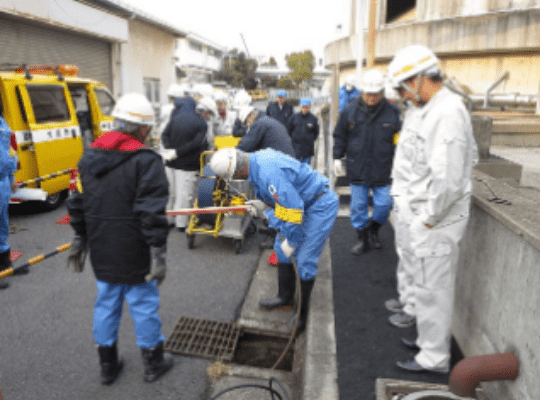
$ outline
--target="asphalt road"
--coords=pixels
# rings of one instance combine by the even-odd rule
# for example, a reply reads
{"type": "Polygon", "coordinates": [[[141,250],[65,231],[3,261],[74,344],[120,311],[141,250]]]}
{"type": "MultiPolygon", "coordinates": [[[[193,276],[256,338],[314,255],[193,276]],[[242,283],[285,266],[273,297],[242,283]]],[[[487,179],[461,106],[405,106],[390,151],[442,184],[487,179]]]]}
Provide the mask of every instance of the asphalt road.
{"type": "MultiPolygon", "coordinates": [[[[75,274],[66,268],[67,251],[32,266],[28,275],[10,277],[11,287],[0,292],[1,305],[0,318],[0,387],[4,400],[79,399],[121,400],[134,399],[206,399],[210,383],[205,370],[211,361],[174,355],[175,367],[158,381],[150,384],[142,381],[143,369],[140,351],[136,346],[131,319],[125,304],[119,335],[119,351],[126,364],[117,382],[111,386],[102,386],[99,381],[99,364],[97,352],[92,336],[92,315],[96,292],[94,276],[88,261],[83,273],[75,274]]],[[[231,239],[197,235],[194,250],[187,250],[186,235],[175,230],[170,231],[167,256],[168,270],[167,278],[161,287],[161,314],[164,336],[168,337],[180,315],[222,321],[235,321],[260,254],[259,243],[264,237],[258,234],[246,238],[241,255],[236,255],[231,239]]],[[[68,214],[64,205],[52,212],[39,212],[36,208],[25,206],[11,207],[10,223],[16,232],[11,234],[9,239],[12,249],[22,251],[24,255],[13,264],[17,266],[37,255],[50,252],[60,245],[71,241],[73,234],[71,226],[57,224],[56,220],[68,214]]]]}

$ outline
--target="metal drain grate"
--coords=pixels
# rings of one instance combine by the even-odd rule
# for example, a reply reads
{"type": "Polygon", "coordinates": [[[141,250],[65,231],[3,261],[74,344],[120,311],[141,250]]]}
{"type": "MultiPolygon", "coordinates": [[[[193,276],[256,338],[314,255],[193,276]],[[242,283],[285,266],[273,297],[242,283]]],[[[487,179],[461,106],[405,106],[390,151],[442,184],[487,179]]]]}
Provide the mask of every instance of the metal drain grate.
{"type": "Polygon", "coordinates": [[[236,348],[240,334],[240,328],[237,324],[192,318],[181,316],[171,334],[165,343],[164,350],[172,353],[226,361],[232,361],[236,348]]]}

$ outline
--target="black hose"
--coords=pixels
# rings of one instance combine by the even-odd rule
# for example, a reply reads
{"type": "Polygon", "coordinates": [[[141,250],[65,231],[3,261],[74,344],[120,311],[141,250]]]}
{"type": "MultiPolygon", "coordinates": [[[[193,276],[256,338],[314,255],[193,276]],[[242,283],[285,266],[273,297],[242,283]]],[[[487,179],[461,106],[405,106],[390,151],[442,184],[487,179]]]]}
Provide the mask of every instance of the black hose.
{"type": "Polygon", "coordinates": [[[214,400],[218,398],[222,395],[226,393],[234,390],[238,390],[248,388],[257,388],[262,390],[266,390],[270,392],[273,400],[275,399],[274,395],[276,395],[278,400],[290,400],[290,397],[285,387],[281,381],[274,377],[271,377],[269,380],[268,386],[257,384],[241,384],[229,387],[219,392],[208,400],[214,400]],[[273,382],[277,383],[283,392],[283,396],[275,389],[271,386],[273,382]]]}

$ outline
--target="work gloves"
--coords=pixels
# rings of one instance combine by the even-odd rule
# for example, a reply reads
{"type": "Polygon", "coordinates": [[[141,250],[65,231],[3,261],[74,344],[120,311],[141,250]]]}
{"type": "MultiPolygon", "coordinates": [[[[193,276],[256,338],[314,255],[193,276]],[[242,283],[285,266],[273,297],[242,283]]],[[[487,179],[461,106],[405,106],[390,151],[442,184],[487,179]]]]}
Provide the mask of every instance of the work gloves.
{"type": "Polygon", "coordinates": [[[284,254],[287,258],[291,258],[295,251],[295,248],[291,247],[289,244],[287,239],[284,240],[281,245],[281,249],[284,254]]]}
{"type": "Polygon", "coordinates": [[[248,211],[253,217],[261,217],[268,206],[263,201],[256,199],[254,200],[250,200],[245,202],[245,205],[249,206],[248,211]]]}
{"type": "Polygon", "coordinates": [[[343,167],[342,160],[340,159],[335,159],[334,162],[334,175],[335,177],[340,176],[343,174],[343,167]]]}
{"type": "Polygon", "coordinates": [[[178,157],[177,153],[175,149],[164,149],[161,151],[161,155],[165,162],[166,161],[171,161],[177,158],[178,157]]]}
{"type": "Polygon", "coordinates": [[[155,279],[158,287],[164,280],[166,276],[166,253],[167,247],[164,245],[160,247],[151,247],[151,266],[150,273],[144,277],[147,283],[155,279]]]}
{"type": "Polygon", "coordinates": [[[67,267],[71,269],[73,272],[80,273],[84,270],[85,263],[86,257],[86,236],[76,235],[71,244],[71,248],[67,260],[67,267]]]}

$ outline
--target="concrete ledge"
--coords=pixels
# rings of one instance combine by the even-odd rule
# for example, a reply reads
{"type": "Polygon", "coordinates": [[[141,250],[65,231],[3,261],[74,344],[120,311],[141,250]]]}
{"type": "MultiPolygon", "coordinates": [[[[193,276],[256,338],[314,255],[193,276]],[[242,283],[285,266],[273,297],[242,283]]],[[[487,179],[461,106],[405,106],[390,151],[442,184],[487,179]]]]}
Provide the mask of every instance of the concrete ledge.
{"type": "Polygon", "coordinates": [[[337,365],[337,348],[335,330],[332,271],[330,247],[327,242],[319,261],[319,271],[312,295],[306,333],[306,346],[303,379],[303,400],[339,400],[337,365]]]}
{"type": "Polygon", "coordinates": [[[537,376],[540,366],[540,337],[538,333],[540,318],[537,306],[540,302],[538,263],[540,256],[540,191],[529,188],[515,188],[501,181],[475,170],[473,177],[474,196],[472,200],[471,215],[465,236],[460,244],[461,251],[457,269],[452,332],[464,355],[468,357],[476,355],[514,352],[519,359],[520,369],[518,378],[514,381],[484,382],[482,386],[489,398],[511,400],[537,400],[540,386],[537,376]],[[487,200],[493,196],[492,191],[500,198],[510,200],[512,205],[498,204],[487,200]]]}

